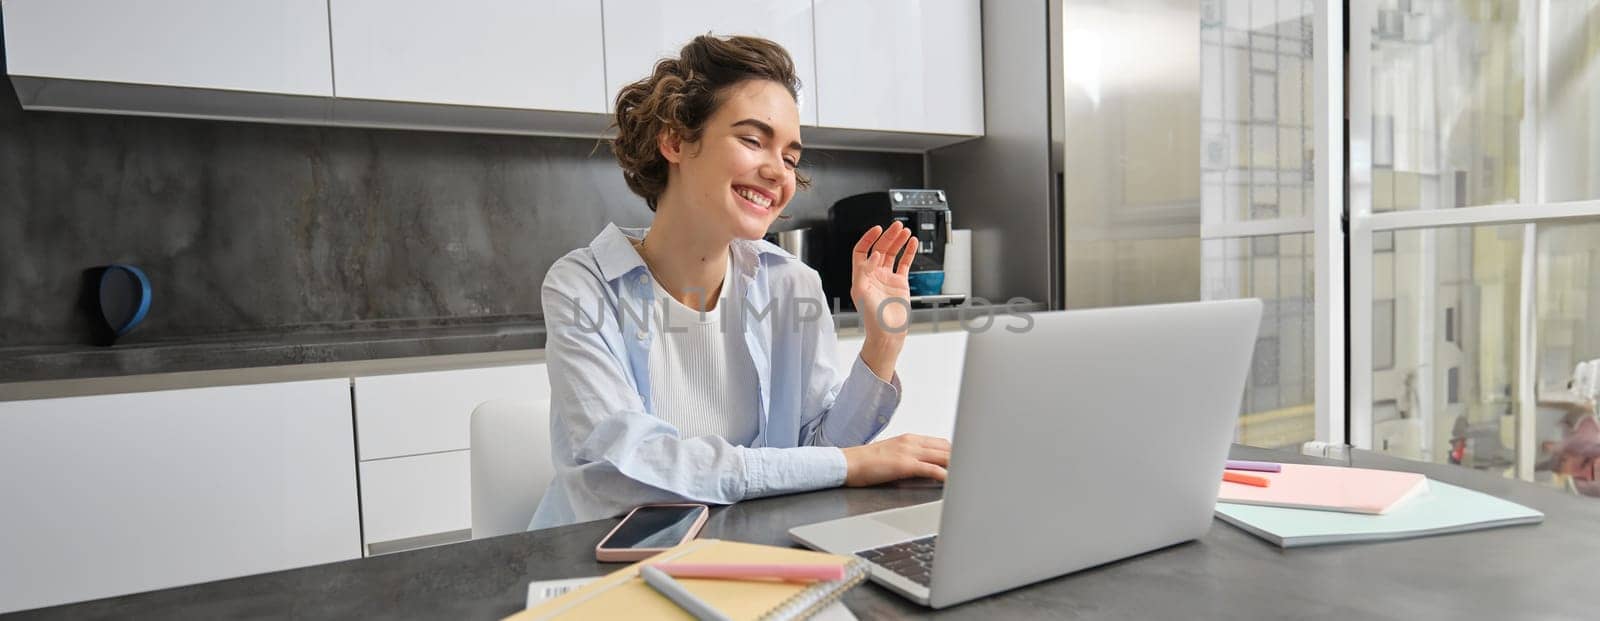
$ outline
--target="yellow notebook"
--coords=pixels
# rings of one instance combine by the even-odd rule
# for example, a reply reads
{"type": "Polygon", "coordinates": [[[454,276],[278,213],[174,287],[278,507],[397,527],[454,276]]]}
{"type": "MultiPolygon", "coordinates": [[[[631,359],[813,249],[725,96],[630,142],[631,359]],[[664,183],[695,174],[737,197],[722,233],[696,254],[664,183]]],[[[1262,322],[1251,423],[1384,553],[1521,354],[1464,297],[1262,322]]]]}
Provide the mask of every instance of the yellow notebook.
{"type": "Polygon", "coordinates": [[[685,588],[732,619],[804,619],[815,613],[861,582],[867,576],[867,564],[861,559],[804,550],[709,539],[701,539],[686,543],[607,575],[584,587],[508,617],[505,621],[532,621],[548,619],[694,619],[690,615],[645,583],[637,572],[641,564],[661,562],[726,563],[825,563],[833,561],[847,566],[845,578],[837,581],[811,582],[761,581],[678,578],[685,588]]]}

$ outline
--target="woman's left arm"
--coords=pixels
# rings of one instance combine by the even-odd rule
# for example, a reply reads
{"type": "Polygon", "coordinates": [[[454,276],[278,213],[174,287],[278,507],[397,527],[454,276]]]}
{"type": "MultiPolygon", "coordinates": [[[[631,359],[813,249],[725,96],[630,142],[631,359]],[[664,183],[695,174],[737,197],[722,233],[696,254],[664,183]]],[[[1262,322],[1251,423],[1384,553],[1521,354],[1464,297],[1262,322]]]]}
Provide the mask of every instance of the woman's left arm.
{"type": "Polygon", "coordinates": [[[888,382],[883,381],[868,367],[861,356],[856,356],[842,383],[837,383],[838,372],[833,366],[835,342],[831,329],[831,319],[824,317],[821,324],[828,333],[819,335],[821,345],[811,363],[807,402],[814,408],[815,415],[802,422],[800,444],[809,446],[851,447],[867,443],[887,425],[900,402],[901,384],[897,374],[888,382]]]}
{"type": "Polygon", "coordinates": [[[897,221],[886,230],[876,226],[866,232],[853,249],[852,299],[861,316],[865,337],[860,355],[855,358],[842,384],[834,387],[836,374],[831,365],[836,345],[831,316],[814,323],[817,350],[812,363],[814,385],[807,388],[823,404],[819,415],[802,425],[802,443],[809,445],[848,447],[867,443],[888,423],[900,401],[901,385],[895,367],[909,327],[909,296],[908,271],[919,242],[897,221]],[[895,265],[895,257],[902,249],[903,257],[895,265]]]}
{"type": "Polygon", "coordinates": [[[921,244],[901,222],[895,220],[886,231],[876,226],[866,232],[852,250],[852,300],[860,313],[865,338],[860,358],[874,374],[886,382],[894,376],[895,366],[909,329],[910,309],[909,268],[921,244]]]}
{"type": "MultiPolygon", "coordinates": [[[[921,477],[944,480],[950,456],[950,442],[941,438],[906,434],[868,444],[886,426],[899,404],[902,390],[899,376],[891,372],[887,383],[867,364],[867,351],[855,357],[843,382],[837,383],[837,371],[834,366],[836,343],[832,319],[824,308],[821,319],[807,335],[810,364],[806,389],[808,409],[817,413],[802,422],[800,440],[803,445],[840,447],[846,462],[845,485],[868,486],[904,478],[921,477]]],[[[820,293],[820,282],[815,288],[820,293]]]]}

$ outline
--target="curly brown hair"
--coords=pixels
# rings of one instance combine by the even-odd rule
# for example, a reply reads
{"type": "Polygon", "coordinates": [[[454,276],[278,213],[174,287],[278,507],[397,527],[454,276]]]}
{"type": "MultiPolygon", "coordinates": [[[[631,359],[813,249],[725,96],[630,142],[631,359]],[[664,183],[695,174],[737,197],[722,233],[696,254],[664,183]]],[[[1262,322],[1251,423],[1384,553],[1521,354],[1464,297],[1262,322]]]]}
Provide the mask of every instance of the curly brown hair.
{"type": "MultiPolygon", "coordinates": [[[[610,146],[621,167],[628,188],[645,199],[652,212],[667,185],[669,165],[659,150],[658,139],[664,132],[673,132],[687,142],[699,141],[704,124],[722,102],[727,89],[748,80],[769,80],[780,84],[797,99],[801,85],[789,54],[778,44],[764,38],[737,36],[723,38],[704,35],[696,37],[682,48],[677,58],[664,58],[656,63],[651,75],[622,88],[616,97],[613,125],[617,133],[610,146]]],[[[803,189],[810,185],[810,179],[796,171],[796,188],[803,189]]]]}

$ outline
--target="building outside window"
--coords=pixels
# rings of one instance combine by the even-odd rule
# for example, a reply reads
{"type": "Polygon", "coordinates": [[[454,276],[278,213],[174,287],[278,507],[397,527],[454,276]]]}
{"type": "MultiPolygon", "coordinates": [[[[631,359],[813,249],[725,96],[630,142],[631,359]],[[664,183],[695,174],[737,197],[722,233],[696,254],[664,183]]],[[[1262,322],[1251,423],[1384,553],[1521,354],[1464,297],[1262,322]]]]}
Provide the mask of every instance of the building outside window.
{"type": "Polygon", "coordinates": [[[1412,459],[1459,465],[1600,496],[1599,467],[1582,452],[1600,453],[1600,429],[1590,392],[1571,386],[1579,366],[1600,354],[1600,195],[1600,0],[1370,0],[1333,4],[1311,0],[1205,0],[1201,2],[1064,0],[1060,169],[1065,210],[1067,309],[1256,296],[1267,304],[1235,439],[1244,444],[1293,450],[1308,440],[1350,444],[1412,459]],[[1186,28],[1195,34],[1192,60],[1183,44],[1163,45],[1164,58],[1135,43],[1153,38],[1181,43],[1186,28]]]}

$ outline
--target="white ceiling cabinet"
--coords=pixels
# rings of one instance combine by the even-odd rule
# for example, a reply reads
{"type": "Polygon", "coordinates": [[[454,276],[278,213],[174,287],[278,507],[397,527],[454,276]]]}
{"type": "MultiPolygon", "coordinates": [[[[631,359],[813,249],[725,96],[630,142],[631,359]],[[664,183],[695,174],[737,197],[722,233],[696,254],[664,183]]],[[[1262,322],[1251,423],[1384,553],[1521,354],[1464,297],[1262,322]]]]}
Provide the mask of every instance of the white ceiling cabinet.
{"type": "Polygon", "coordinates": [[[604,113],[607,108],[603,79],[604,63],[599,0],[461,0],[445,3],[428,0],[331,0],[329,6],[333,36],[333,62],[337,97],[344,98],[576,112],[604,113]]]}
{"type": "Polygon", "coordinates": [[[8,71],[16,75],[297,95],[330,96],[333,92],[329,55],[329,33],[325,0],[142,0],[12,0],[5,3],[4,16],[8,71]]]}
{"type": "Polygon", "coordinates": [[[656,61],[698,34],[753,34],[774,39],[792,53],[801,82],[801,121],[807,146],[917,152],[983,135],[981,23],[978,0],[718,0],[690,3],[661,0],[466,0],[448,4],[410,0],[8,0],[3,3],[7,68],[24,109],[456,131],[596,137],[606,136],[614,96],[622,85],[646,76],[656,61]]]}
{"type": "Polygon", "coordinates": [[[817,125],[817,107],[815,103],[816,76],[813,50],[812,5],[811,0],[716,0],[695,2],[689,11],[684,3],[665,0],[604,0],[606,79],[606,102],[611,105],[622,86],[648,76],[659,58],[676,55],[681,47],[694,37],[708,33],[720,36],[737,34],[759,36],[773,40],[785,48],[793,59],[802,87],[800,99],[802,125],[817,125]]]}
{"type": "Polygon", "coordinates": [[[815,14],[816,57],[819,126],[829,128],[976,136],[983,133],[983,104],[981,21],[979,0],[814,0],[815,14]]]}
{"type": "Polygon", "coordinates": [[[37,110],[276,121],[288,123],[326,123],[333,88],[326,0],[285,0],[269,2],[250,0],[12,0],[0,4],[4,11],[6,65],[22,107],[37,110]]]}

